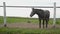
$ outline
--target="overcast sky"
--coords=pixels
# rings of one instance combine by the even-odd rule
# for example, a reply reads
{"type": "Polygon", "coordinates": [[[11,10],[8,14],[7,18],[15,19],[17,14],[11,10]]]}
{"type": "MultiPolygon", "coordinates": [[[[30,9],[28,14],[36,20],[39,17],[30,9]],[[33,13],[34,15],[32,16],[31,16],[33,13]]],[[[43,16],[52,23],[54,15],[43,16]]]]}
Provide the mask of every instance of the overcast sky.
{"type": "MultiPolygon", "coordinates": [[[[60,0],[0,0],[0,5],[3,5],[3,2],[6,2],[6,5],[9,6],[53,6],[54,2],[56,2],[57,6],[60,6],[60,0]]],[[[6,15],[8,16],[21,17],[31,17],[29,16],[32,10],[30,9],[32,8],[6,8],[6,15]]],[[[50,18],[53,18],[54,11],[53,8],[40,8],[38,9],[49,10],[50,12],[50,18]]],[[[60,18],[60,8],[57,8],[56,13],[56,17],[59,18],[60,18]]],[[[3,16],[3,8],[0,7],[0,16],[3,16]]],[[[37,15],[34,15],[33,18],[37,18],[37,15]]]]}

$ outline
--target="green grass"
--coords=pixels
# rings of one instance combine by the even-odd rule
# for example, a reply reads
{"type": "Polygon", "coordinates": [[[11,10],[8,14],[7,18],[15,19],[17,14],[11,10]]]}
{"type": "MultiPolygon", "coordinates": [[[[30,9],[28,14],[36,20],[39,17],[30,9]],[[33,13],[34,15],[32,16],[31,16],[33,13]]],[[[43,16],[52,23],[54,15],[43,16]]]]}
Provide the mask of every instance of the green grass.
{"type": "MultiPolygon", "coordinates": [[[[29,28],[31,29],[25,28],[12,28],[4,27],[0,27],[0,34],[60,34],[60,29],[59,28],[53,29],[55,28],[49,29],[33,29],[29,28]]],[[[19,18],[15,17],[7,17],[7,23],[23,23],[21,22],[26,23],[29,21],[31,21],[31,23],[39,23],[38,19],[36,18],[27,18],[17,17],[19,18]]],[[[3,17],[0,17],[0,23],[3,23],[4,19],[3,21],[3,17]]],[[[60,19],[55,19],[57,20],[56,23],[59,24],[60,24],[60,19]]],[[[52,24],[53,20],[51,19],[50,18],[49,24],[52,24]]]]}
{"type": "MultiPolygon", "coordinates": [[[[36,18],[30,18],[18,17],[7,17],[7,23],[27,23],[29,21],[32,23],[39,23],[39,20],[36,18]]],[[[0,23],[3,23],[4,22],[3,17],[0,16],[0,23]]],[[[56,23],[56,24],[60,24],[60,18],[57,18],[59,19],[55,19],[57,20],[56,23]]],[[[49,22],[49,24],[53,24],[53,19],[50,19],[49,22]]]]}
{"type": "MultiPolygon", "coordinates": [[[[9,23],[28,23],[26,22],[31,21],[33,23],[38,23],[38,19],[30,18],[18,17],[8,17],[6,19],[8,24],[9,23]]],[[[3,17],[0,17],[0,23],[3,23],[4,19],[3,21],[3,17]]]]}
{"type": "Polygon", "coordinates": [[[0,34],[60,34],[60,29],[30,29],[18,28],[6,28],[2,27],[4,28],[0,28],[0,34]]]}
{"type": "Polygon", "coordinates": [[[19,28],[21,29],[17,28],[6,28],[2,27],[4,28],[0,28],[0,34],[60,34],[60,29],[29,29],[19,28]]]}

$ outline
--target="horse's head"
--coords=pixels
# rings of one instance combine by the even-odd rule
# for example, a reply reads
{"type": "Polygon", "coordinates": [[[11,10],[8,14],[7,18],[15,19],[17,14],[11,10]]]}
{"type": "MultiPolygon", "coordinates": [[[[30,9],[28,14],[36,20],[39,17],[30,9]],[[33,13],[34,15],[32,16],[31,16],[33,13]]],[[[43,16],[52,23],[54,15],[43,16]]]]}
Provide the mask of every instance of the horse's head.
{"type": "Polygon", "coordinates": [[[31,11],[30,17],[31,17],[36,13],[33,7],[32,9],[32,13],[31,11]]]}
{"type": "Polygon", "coordinates": [[[35,14],[43,14],[44,12],[44,10],[40,9],[36,9],[32,8],[32,13],[31,11],[30,17],[31,17],[35,14]]]}

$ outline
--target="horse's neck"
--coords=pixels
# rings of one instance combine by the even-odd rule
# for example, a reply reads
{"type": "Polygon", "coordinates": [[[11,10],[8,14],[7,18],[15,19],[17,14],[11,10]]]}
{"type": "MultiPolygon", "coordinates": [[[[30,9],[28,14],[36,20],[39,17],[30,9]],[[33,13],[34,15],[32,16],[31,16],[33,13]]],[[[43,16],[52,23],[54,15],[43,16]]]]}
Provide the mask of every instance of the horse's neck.
{"type": "Polygon", "coordinates": [[[37,11],[39,12],[37,12],[38,17],[43,18],[44,14],[43,10],[42,12],[37,11]]]}
{"type": "Polygon", "coordinates": [[[36,13],[37,15],[41,15],[41,14],[38,10],[36,13]]]}

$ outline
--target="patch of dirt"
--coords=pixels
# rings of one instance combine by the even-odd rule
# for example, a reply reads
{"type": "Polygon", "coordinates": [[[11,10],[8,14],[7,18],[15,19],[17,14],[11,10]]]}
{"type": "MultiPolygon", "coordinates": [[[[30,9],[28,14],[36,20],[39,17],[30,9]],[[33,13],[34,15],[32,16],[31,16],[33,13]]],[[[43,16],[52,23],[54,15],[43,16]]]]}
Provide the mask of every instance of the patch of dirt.
{"type": "MultiPolygon", "coordinates": [[[[39,24],[29,23],[11,23],[9,24],[8,22],[7,27],[12,28],[39,28],[39,24]]],[[[48,25],[48,28],[53,28],[53,25],[48,25]]],[[[60,25],[56,25],[56,28],[60,28],[60,25]]],[[[0,27],[3,27],[3,24],[0,24],[0,27]]],[[[40,26],[43,28],[43,25],[40,26]]],[[[45,25],[44,27],[46,28],[45,25]]]]}

